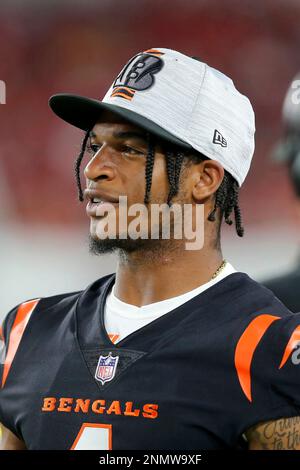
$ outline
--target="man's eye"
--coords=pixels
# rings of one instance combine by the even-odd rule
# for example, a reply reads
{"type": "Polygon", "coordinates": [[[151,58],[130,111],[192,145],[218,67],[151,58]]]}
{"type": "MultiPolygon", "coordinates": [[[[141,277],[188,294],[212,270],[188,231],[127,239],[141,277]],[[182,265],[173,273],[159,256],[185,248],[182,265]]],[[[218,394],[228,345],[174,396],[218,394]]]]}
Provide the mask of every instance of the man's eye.
{"type": "Polygon", "coordinates": [[[122,152],[125,153],[130,154],[134,154],[138,155],[139,154],[143,154],[143,152],[139,150],[133,148],[129,146],[125,146],[122,148],[122,152]]]}
{"type": "Polygon", "coordinates": [[[90,153],[94,154],[98,152],[100,148],[100,146],[95,144],[88,144],[87,147],[87,151],[90,153]]]}

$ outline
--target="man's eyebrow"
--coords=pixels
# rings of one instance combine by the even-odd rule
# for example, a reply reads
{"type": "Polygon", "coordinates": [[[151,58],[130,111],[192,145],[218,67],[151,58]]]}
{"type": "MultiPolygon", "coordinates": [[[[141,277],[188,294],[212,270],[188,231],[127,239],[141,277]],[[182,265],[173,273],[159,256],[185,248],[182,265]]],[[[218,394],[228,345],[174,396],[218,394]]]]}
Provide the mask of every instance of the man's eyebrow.
{"type": "Polygon", "coordinates": [[[116,132],[113,134],[114,138],[119,139],[124,139],[122,140],[129,139],[138,139],[147,142],[147,136],[145,133],[137,131],[119,131],[121,132],[116,132]]]}

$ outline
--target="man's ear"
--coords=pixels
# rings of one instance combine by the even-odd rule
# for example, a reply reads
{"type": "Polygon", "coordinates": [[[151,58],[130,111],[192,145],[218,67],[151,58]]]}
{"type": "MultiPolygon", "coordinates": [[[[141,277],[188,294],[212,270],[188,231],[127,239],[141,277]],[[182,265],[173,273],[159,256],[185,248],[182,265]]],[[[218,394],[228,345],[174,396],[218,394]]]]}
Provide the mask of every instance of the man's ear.
{"type": "Polygon", "coordinates": [[[198,164],[194,165],[192,177],[192,195],[195,201],[199,203],[202,203],[217,191],[223,180],[224,176],[224,169],[220,163],[214,160],[208,159],[198,164]]]}

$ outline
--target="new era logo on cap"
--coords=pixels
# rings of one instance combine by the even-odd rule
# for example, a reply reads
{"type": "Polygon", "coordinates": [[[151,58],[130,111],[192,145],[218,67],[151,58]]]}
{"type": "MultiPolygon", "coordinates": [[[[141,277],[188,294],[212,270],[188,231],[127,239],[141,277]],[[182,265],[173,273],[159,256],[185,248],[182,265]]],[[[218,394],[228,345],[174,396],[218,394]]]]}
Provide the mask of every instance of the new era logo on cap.
{"type": "Polygon", "coordinates": [[[218,161],[237,181],[241,186],[248,172],[254,151],[255,118],[249,99],[237,90],[232,80],[221,72],[200,61],[173,50],[162,48],[155,48],[136,54],[123,68],[105,95],[102,101],[74,95],[62,94],[53,96],[50,100],[50,105],[57,114],[68,122],[84,130],[90,130],[101,115],[104,109],[112,111],[131,122],[168,141],[189,150],[193,149],[200,152],[207,157],[218,161]]]}
{"type": "Polygon", "coordinates": [[[215,129],[213,139],[213,143],[221,145],[223,147],[227,147],[227,142],[225,138],[222,135],[217,129],[215,129]]]}

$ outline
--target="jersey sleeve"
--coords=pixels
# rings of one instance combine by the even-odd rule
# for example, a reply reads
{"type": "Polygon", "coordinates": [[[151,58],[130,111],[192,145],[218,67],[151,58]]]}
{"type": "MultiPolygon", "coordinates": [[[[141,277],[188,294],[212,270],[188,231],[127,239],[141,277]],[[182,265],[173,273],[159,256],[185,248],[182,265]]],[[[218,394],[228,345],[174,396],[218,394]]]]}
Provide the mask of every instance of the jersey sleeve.
{"type": "Polygon", "coordinates": [[[2,328],[2,347],[1,370],[1,387],[3,388],[5,385],[7,377],[21,341],[25,330],[30,318],[40,299],[33,299],[22,303],[10,311],[4,321],[2,328]]]}
{"type": "Polygon", "coordinates": [[[300,313],[281,319],[275,326],[274,336],[270,341],[270,357],[273,358],[273,373],[270,379],[270,393],[275,396],[274,401],[283,401],[288,405],[295,408],[298,412],[300,417],[300,313]]]}
{"type": "Polygon", "coordinates": [[[236,349],[236,356],[240,353],[240,363],[236,360],[236,368],[240,386],[243,394],[243,399],[248,403],[243,416],[241,434],[252,426],[261,422],[272,421],[280,419],[300,416],[300,313],[293,315],[289,315],[282,318],[275,315],[260,315],[254,319],[241,339],[236,349]]]}
{"type": "Polygon", "coordinates": [[[0,325],[0,376],[1,382],[0,386],[2,386],[3,373],[8,346],[9,339],[10,333],[18,311],[19,305],[10,310],[0,325]]]}
{"type": "Polygon", "coordinates": [[[5,409],[2,405],[2,395],[1,391],[5,388],[7,379],[14,359],[16,354],[24,332],[31,315],[40,299],[34,299],[22,303],[13,308],[6,316],[3,321],[0,330],[0,422],[11,431],[20,439],[22,439],[22,437],[16,428],[12,423],[11,417],[5,413],[5,409]]]}
{"type": "MultiPolygon", "coordinates": [[[[5,365],[5,361],[7,353],[10,333],[16,317],[19,305],[10,310],[6,315],[4,319],[0,325],[0,393],[3,386],[4,371],[5,365]]],[[[2,408],[1,397],[1,392],[0,395],[0,423],[4,424],[7,428],[7,424],[4,417],[5,416],[4,412],[2,408]]],[[[11,429],[12,432],[16,433],[16,430],[11,429]]]]}

